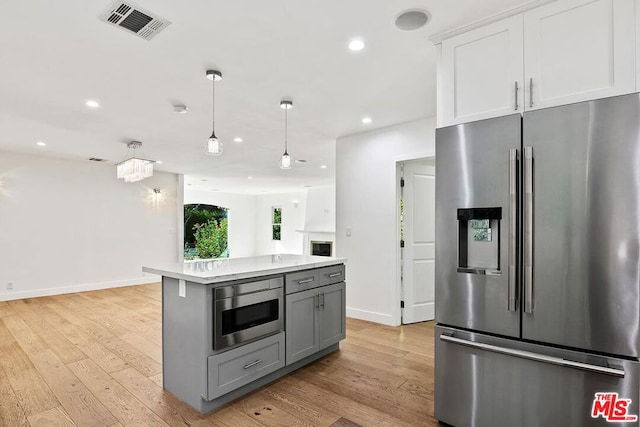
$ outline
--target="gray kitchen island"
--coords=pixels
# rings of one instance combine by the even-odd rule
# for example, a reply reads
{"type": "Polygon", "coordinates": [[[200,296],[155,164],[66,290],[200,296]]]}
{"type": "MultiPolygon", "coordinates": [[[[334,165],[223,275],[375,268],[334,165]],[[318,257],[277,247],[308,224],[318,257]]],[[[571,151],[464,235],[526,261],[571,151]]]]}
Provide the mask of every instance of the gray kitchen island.
{"type": "Polygon", "coordinates": [[[345,338],[345,259],[324,257],[282,254],[254,257],[188,261],[184,263],[161,267],[143,267],[143,271],[162,275],[162,285],[163,387],[200,412],[207,413],[253,390],[339,349],[339,341],[345,338]]]}

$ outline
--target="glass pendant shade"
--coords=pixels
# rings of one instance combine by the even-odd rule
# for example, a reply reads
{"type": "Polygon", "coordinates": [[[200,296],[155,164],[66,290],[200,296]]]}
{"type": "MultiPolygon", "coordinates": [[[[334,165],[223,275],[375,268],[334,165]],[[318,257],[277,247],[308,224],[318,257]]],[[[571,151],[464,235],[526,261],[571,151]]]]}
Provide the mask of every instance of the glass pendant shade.
{"type": "Polygon", "coordinates": [[[219,141],[215,134],[212,134],[207,143],[205,153],[208,155],[214,156],[218,156],[222,154],[223,152],[223,143],[219,141]]]}
{"type": "Polygon", "coordinates": [[[280,162],[280,168],[283,169],[291,169],[291,158],[289,154],[285,151],[285,152],[282,156],[280,162]]]}

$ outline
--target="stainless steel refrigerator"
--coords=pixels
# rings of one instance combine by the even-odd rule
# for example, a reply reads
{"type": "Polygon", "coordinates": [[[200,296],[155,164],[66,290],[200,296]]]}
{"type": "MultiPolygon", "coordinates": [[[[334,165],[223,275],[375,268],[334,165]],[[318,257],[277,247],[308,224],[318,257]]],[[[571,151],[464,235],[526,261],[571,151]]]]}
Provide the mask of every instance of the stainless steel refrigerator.
{"type": "Polygon", "coordinates": [[[632,94],[436,129],[436,257],[435,418],[455,426],[582,426],[639,425],[640,367],[640,95],[632,94]]]}

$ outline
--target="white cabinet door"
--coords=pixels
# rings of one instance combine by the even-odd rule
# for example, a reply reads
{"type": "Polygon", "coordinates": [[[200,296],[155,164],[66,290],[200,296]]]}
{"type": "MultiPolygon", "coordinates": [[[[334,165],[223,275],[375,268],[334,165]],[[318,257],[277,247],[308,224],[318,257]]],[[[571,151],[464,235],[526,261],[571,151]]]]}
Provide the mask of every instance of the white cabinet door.
{"type": "Polygon", "coordinates": [[[438,125],[443,126],[510,114],[523,110],[523,27],[522,15],[517,15],[445,40],[441,47],[440,80],[441,108],[438,125]]]}
{"type": "Polygon", "coordinates": [[[633,0],[564,0],[550,3],[524,13],[524,47],[526,95],[525,108],[529,110],[629,93],[635,91],[635,41],[634,18],[635,12],[633,0]]]}

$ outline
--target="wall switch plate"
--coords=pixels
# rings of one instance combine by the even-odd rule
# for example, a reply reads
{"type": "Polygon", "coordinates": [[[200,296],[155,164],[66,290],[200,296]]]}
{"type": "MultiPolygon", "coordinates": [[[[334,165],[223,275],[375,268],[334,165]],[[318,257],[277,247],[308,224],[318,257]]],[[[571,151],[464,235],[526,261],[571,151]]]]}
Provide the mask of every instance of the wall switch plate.
{"type": "Polygon", "coordinates": [[[179,280],[179,297],[185,298],[186,296],[186,284],[185,280],[179,280]]]}
{"type": "Polygon", "coordinates": [[[12,282],[8,282],[6,286],[6,289],[9,290],[13,290],[13,284],[12,282]]]}
{"type": "Polygon", "coordinates": [[[347,237],[351,237],[352,232],[352,228],[350,227],[346,227],[346,235],[347,237]]]}

